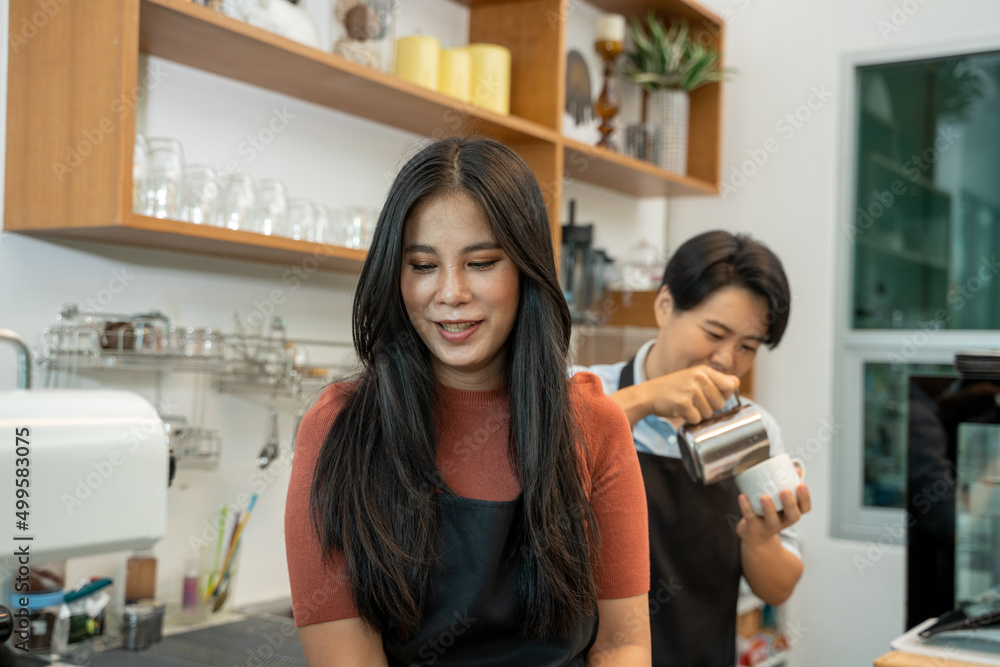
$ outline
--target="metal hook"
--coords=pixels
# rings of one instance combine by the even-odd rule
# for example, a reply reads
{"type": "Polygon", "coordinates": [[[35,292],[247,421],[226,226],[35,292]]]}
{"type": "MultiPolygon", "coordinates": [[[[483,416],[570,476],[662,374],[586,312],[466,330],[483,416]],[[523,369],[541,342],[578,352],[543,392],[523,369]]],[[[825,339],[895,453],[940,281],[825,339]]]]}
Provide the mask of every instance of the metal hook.
{"type": "Polygon", "coordinates": [[[0,329],[0,340],[6,340],[13,344],[17,350],[18,364],[18,389],[30,389],[32,384],[31,369],[31,356],[30,351],[23,339],[17,333],[12,330],[6,329],[0,329]]]}

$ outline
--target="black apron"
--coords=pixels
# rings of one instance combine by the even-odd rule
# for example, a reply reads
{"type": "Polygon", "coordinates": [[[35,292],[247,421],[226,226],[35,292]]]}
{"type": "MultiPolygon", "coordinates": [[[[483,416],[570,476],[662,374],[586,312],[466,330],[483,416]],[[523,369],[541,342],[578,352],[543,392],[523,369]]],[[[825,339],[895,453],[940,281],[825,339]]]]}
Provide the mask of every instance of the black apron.
{"type": "MultiPolygon", "coordinates": [[[[742,515],[737,502],[738,490],[731,478],[708,486],[690,480],[681,460],[637,451],[646,492],[650,538],[651,586],[649,597],[653,667],[733,667],[736,663],[736,613],[741,573],[740,542],[734,527],[742,515]]],[[[634,359],[625,365],[620,375],[619,390],[634,384],[634,359]]]]}
{"type": "Polygon", "coordinates": [[[597,616],[579,625],[572,637],[544,640],[520,637],[519,633],[522,604],[520,581],[525,549],[521,540],[522,505],[520,496],[513,501],[485,501],[438,493],[437,559],[432,568],[429,592],[420,629],[414,638],[401,645],[383,637],[383,644],[390,667],[410,667],[436,665],[452,667],[497,667],[515,665],[519,667],[584,666],[587,652],[596,638],[597,616]]]}

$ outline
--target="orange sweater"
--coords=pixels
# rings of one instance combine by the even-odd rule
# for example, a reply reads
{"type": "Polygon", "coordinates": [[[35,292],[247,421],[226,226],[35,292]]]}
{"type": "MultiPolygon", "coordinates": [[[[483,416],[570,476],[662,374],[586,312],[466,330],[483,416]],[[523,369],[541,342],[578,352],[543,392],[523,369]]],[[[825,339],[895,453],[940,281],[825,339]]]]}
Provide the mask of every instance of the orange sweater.
{"type": "MultiPolygon", "coordinates": [[[[628,421],[620,407],[604,394],[600,379],[589,373],[577,373],[570,381],[573,401],[583,419],[581,431],[588,440],[590,451],[583,480],[595,513],[602,539],[601,568],[595,573],[599,599],[625,598],[648,592],[650,585],[648,539],[645,492],[628,421]]],[[[285,513],[285,539],[295,623],[299,626],[359,616],[346,576],[342,554],[334,553],[334,567],[327,569],[309,518],[309,499],[314,466],[330,427],[343,405],[349,385],[331,385],[303,419],[298,432],[285,513]]],[[[521,490],[507,457],[508,407],[506,388],[488,391],[462,391],[438,385],[437,420],[439,438],[437,465],[454,493],[469,498],[500,501],[514,499],[521,490]]]]}

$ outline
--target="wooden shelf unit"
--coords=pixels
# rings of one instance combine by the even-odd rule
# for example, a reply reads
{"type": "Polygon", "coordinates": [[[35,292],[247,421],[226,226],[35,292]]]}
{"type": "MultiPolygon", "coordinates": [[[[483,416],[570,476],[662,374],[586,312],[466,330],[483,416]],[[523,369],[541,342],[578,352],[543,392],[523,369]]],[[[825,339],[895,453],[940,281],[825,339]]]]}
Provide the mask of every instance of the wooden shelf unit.
{"type": "Polygon", "coordinates": [[[719,194],[717,184],[696,178],[672,173],[648,162],[638,161],[600,147],[592,146],[567,138],[562,138],[566,167],[564,176],[638,197],[663,197],[719,194]]]}
{"type": "MultiPolygon", "coordinates": [[[[362,251],[140,216],[131,211],[131,178],[137,93],[145,94],[148,83],[139,77],[139,55],[145,53],[421,135],[432,137],[473,134],[494,137],[515,149],[534,170],[547,201],[555,246],[559,244],[563,180],[569,177],[638,197],[717,194],[718,190],[720,106],[720,84],[709,84],[692,95],[689,176],[681,176],[640,161],[562,137],[561,126],[565,97],[565,32],[570,0],[464,0],[470,8],[470,41],[505,44],[512,52],[511,115],[502,115],[468,105],[387,74],[267,32],[185,0],[79,0],[62,6],[28,42],[13,45],[9,57],[5,230],[30,234],[101,241],[276,263],[295,263],[309,257],[326,258],[320,265],[325,270],[357,272],[366,256],[362,251]]],[[[641,17],[651,5],[664,17],[682,16],[720,47],[723,21],[689,0],[659,0],[621,3],[599,0],[596,6],[641,17]]],[[[10,0],[10,25],[19,25],[38,10],[34,0],[10,0]]]]}

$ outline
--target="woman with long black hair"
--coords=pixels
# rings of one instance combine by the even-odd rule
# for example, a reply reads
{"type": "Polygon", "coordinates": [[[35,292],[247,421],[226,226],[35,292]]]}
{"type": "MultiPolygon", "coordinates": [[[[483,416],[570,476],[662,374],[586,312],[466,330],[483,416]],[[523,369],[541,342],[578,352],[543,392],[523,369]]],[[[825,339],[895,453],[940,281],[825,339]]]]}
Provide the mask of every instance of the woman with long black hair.
{"type": "Polygon", "coordinates": [[[647,594],[650,580],[644,491],[627,418],[591,374],[566,379],[571,319],[557,278],[546,210],[537,181],[525,163],[510,149],[491,140],[449,138],[428,145],[405,164],[390,189],[355,293],[352,334],[362,370],[354,381],[330,385],[300,426],[286,509],[286,544],[295,619],[309,665],[650,665],[647,594]]]}

